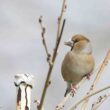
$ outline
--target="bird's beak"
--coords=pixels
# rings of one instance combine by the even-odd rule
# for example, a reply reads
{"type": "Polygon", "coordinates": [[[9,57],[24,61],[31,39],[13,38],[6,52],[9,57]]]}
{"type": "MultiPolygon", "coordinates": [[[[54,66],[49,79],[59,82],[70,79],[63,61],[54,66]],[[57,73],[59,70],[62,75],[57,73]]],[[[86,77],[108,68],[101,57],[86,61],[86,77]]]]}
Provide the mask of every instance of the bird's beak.
{"type": "Polygon", "coordinates": [[[67,41],[69,42],[64,42],[64,46],[65,45],[72,47],[73,47],[74,43],[73,41],[67,41]]]}

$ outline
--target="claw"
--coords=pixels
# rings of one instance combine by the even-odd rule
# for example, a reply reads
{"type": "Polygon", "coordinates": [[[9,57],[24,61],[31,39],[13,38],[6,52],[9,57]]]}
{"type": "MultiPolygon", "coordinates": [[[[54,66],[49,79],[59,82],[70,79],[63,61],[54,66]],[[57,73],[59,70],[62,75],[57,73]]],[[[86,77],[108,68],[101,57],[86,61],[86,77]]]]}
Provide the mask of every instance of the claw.
{"type": "Polygon", "coordinates": [[[90,80],[90,78],[93,73],[91,73],[93,72],[89,73],[85,75],[88,80],[90,80]]]}
{"type": "Polygon", "coordinates": [[[73,97],[74,95],[75,94],[77,89],[76,86],[76,85],[71,84],[71,92],[73,97]]]}

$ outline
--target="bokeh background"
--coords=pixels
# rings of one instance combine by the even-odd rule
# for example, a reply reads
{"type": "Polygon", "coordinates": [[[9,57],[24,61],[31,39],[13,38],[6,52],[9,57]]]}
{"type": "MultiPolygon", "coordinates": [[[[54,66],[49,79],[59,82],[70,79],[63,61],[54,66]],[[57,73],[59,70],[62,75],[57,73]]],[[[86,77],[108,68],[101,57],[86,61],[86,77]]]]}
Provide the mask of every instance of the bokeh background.
{"type": "MultiPolygon", "coordinates": [[[[45,35],[48,46],[50,52],[53,52],[54,45],[56,37],[57,27],[57,19],[59,15],[61,8],[63,0],[0,0],[0,102],[1,110],[15,110],[16,106],[16,89],[13,83],[14,81],[14,75],[18,73],[27,73],[35,75],[35,83],[34,88],[32,92],[32,110],[36,110],[36,104],[33,103],[34,99],[40,99],[43,87],[47,73],[48,69],[48,65],[46,61],[46,56],[44,48],[42,44],[41,35],[41,29],[38,20],[39,16],[43,15],[43,22],[46,28],[46,33],[45,35]]],[[[46,110],[53,110],[55,107],[62,99],[65,91],[66,85],[62,78],[60,69],[63,58],[66,53],[70,49],[64,45],[64,41],[65,41],[71,38],[71,36],[79,33],[85,35],[91,40],[93,48],[93,53],[95,57],[96,63],[96,69],[100,65],[104,58],[108,49],[110,48],[110,0],[68,0],[67,5],[67,10],[65,14],[66,23],[60,47],[58,51],[58,55],[56,60],[55,65],[51,79],[51,84],[48,90],[46,97],[44,106],[46,110]]],[[[86,81],[84,85],[79,89],[75,97],[70,99],[66,104],[64,110],[66,110],[70,105],[75,103],[82,97],[84,96],[90,85],[93,80],[94,75],[90,81],[86,81]]],[[[104,73],[100,80],[100,82],[97,86],[97,88],[100,88],[110,84],[110,64],[105,68],[104,73]]],[[[109,102],[110,98],[108,98],[106,102],[98,109],[103,110],[104,109],[109,110],[110,106],[109,102]]],[[[93,103],[96,100],[97,96],[92,99],[93,103]]],[[[92,107],[90,102],[88,110],[92,107]]]]}

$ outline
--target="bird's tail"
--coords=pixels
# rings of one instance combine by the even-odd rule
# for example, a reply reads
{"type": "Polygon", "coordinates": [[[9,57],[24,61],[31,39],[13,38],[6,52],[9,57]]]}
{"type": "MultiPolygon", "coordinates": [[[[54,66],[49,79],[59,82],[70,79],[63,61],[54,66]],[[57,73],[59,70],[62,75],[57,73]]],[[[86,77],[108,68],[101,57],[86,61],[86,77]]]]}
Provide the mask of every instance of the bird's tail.
{"type": "Polygon", "coordinates": [[[65,98],[67,95],[71,90],[71,84],[69,83],[67,83],[67,88],[65,93],[64,96],[65,98]]]}
{"type": "Polygon", "coordinates": [[[64,97],[68,96],[66,95],[71,91],[67,88],[65,93],[64,96],[64,97]]]}

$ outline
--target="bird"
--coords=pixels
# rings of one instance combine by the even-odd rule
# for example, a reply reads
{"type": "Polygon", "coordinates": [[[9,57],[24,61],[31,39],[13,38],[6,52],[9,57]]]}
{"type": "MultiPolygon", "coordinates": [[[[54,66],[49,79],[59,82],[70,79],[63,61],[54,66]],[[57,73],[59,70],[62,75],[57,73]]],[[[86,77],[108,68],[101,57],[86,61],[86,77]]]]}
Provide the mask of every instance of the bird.
{"type": "Polygon", "coordinates": [[[62,76],[65,82],[66,80],[67,84],[67,88],[66,91],[64,95],[66,97],[67,94],[72,91],[74,96],[74,94],[76,89],[77,89],[76,86],[82,79],[83,77],[87,76],[87,79],[89,79],[94,69],[95,63],[94,56],[93,58],[92,52],[92,48],[91,43],[89,39],[83,35],[79,34],[77,34],[73,36],[70,41],[63,43],[66,45],[70,47],[71,48],[67,53],[64,58],[62,62],[61,71],[62,76]]]}

